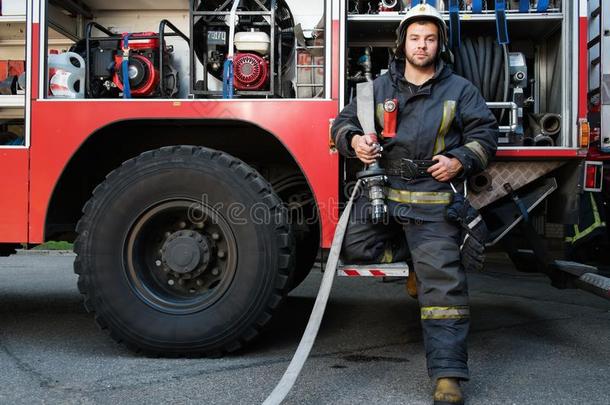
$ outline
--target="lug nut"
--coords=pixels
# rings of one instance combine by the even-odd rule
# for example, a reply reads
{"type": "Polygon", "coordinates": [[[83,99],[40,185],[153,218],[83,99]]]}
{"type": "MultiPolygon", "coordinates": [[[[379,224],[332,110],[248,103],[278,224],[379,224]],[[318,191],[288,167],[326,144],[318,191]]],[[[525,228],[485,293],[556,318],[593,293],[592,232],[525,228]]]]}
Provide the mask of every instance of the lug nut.
{"type": "Polygon", "coordinates": [[[196,283],[198,286],[202,286],[203,285],[203,281],[201,280],[197,280],[196,283]]]}
{"type": "Polygon", "coordinates": [[[217,254],[220,259],[221,257],[221,259],[225,257],[225,252],[221,250],[217,252],[217,254]]]}
{"type": "Polygon", "coordinates": [[[176,282],[172,279],[169,279],[168,281],[168,285],[173,286],[175,283],[176,282]]]}
{"type": "Polygon", "coordinates": [[[179,223],[179,227],[183,229],[184,228],[186,227],[186,222],[182,221],[179,223]]]}
{"type": "Polygon", "coordinates": [[[161,266],[162,262],[160,260],[156,260],[155,264],[157,265],[155,266],[159,266],[157,267],[161,266]]]}
{"type": "Polygon", "coordinates": [[[219,270],[216,268],[212,270],[212,275],[217,276],[219,274],[219,270]]]}
{"type": "Polygon", "coordinates": [[[220,235],[217,233],[213,233],[212,235],[212,239],[214,240],[218,240],[220,239],[220,235]]]}

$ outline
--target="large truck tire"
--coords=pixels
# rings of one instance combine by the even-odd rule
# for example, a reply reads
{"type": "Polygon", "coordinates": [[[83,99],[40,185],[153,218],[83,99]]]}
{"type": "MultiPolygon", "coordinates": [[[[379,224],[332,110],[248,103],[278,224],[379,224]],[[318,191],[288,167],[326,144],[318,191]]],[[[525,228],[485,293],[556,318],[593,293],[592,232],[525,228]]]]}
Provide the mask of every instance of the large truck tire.
{"type": "Polygon", "coordinates": [[[320,248],[320,227],[315,200],[304,177],[296,173],[288,173],[287,175],[281,176],[270,181],[274,190],[288,208],[289,221],[295,238],[295,267],[294,272],[289,281],[289,290],[291,291],[300,285],[310,273],[314,264],[320,248]]]}
{"type": "Polygon", "coordinates": [[[84,214],[77,226],[75,272],[79,275],[78,286],[85,299],[85,308],[94,314],[100,327],[109,331],[112,338],[137,352],[158,356],[215,356],[238,349],[257,336],[270,319],[287,292],[288,280],[294,265],[294,243],[285,208],[269,184],[253,169],[240,160],[221,152],[195,146],[173,146],[147,152],[126,162],[107,176],[106,180],[94,190],[93,196],[83,209],[84,214]]]}

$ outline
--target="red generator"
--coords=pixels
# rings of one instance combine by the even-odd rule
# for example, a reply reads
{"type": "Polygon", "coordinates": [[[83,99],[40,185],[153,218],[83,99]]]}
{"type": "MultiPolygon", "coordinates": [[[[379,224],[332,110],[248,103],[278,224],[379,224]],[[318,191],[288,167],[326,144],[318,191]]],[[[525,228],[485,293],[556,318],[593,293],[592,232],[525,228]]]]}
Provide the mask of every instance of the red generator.
{"type": "Polygon", "coordinates": [[[137,97],[150,97],[155,94],[160,81],[160,73],[158,67],[162,57],[160,54],[160,43],[158,35],[153,32],[145,32],[143,33],[123,33],[121,42],[122,48],[115,56],[115,64],[113,81],[120,91],[124,92],[124,58],[128,57],[128,74],[131,91],[131,95],[137,97]]]}
{"type": "MultiPolygon", "coordinates": [[[[172,64],[173,46],[166,46],[164,39],[161,47],[162,41],[159,34],[151,31],[147,32],[115,34],[103,26],[92,22],[87,25],[85,38],[74,45],[70,50],[82,56],[87,62],[86,98],[119,98],[123,92],[124,98],[173,98],[179,93],[179,74],[172,64]],[[107,37],[93,37],[91,32],[94,28],[104,33],[107,37]],[[129,92],[125,93],[124,79],[129,78],[129,92]]],[[[164,21],[161,26],[169,23],[164,21]]]]}

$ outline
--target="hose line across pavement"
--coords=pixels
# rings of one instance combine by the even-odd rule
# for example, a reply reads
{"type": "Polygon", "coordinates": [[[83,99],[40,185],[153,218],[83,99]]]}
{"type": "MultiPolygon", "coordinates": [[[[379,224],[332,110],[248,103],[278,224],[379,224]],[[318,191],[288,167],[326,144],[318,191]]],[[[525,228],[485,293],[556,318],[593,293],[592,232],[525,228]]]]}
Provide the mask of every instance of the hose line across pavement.
{"type": "Polygon", "coordinates": [[[342,214],[336,229],[320,287],[313,309],[304,333],[293,357],[287,369],[279,382],[267,399],[264,401],[263,405],[279,405],[283,401],[290,391],[299,375],[307,359],[315,341],[323,317],[338,264],[339,257],[353,202],[361,186],[361,180],[357,181],[349,201],[342,214]]]}

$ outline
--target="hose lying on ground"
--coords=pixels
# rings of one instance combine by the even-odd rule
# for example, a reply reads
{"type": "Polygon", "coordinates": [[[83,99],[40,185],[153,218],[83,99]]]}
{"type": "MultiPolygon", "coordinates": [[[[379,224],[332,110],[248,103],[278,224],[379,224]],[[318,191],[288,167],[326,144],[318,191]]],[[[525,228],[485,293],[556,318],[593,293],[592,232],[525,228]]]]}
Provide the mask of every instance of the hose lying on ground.
{"type": "Polygon", "coordinates": [[[323,278],[308,324],[295,353],[288,367],[280,381],[269,396],[262,405],[279,405],[285,399],[295,382],[303,367],[312,348],[319,329],[326,306],[338,264],[340,252],[347,227],[354,199],[358,195],[362,181],[358,180],[355,186],[350,199],[341,216],[335,232],[329,255],[327,261],[323,278]]]}

